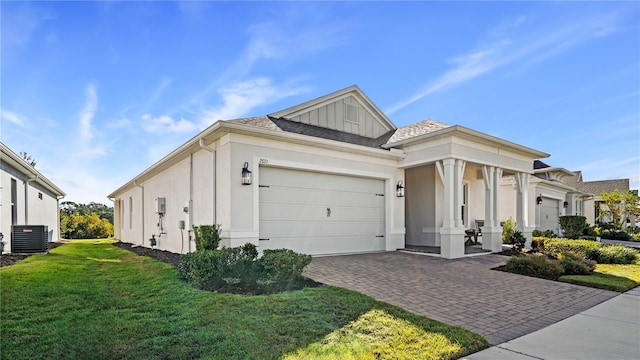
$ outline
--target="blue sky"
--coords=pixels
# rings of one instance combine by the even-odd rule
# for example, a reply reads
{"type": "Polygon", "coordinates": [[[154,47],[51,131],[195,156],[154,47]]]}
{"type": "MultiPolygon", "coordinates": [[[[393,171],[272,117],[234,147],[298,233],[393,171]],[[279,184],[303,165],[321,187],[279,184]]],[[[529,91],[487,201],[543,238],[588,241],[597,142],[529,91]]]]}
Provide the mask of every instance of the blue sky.
{"type": "Polygon", "coordinates": [[[105,196],[216,120],[268,114],[356,83],[399,127],[426,119],[464,126],[552,154],[544,161],[554,166],[583,171],[584,181],[630,177],[632,189],[640,188],[640,2],[172,2],[1,2],[0,137],[15,152],[25,151],[37,159],[37,168],[65,191],[69,201],[110,203],[105,196]]]}

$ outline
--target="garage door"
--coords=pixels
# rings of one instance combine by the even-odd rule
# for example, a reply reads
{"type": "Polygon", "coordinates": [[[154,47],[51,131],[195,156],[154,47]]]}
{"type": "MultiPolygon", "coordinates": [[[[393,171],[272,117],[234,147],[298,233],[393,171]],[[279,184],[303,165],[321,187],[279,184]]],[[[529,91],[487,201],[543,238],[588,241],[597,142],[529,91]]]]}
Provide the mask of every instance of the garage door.
{"type": "Polygon", "coordinates": [[[385,205],[383,180],[265,167],[260,167],[260,236],[260,249],[288,248],[298,252],[312,255],[376,251],[385,250],[385,240],[384,211],[385,205]]]}
{"type": "Polygon", "coordinates": [[[559,229],[559,201],[556,199],[554,199],[543,197],[540,206],[540,230],[551,230],[558,235],[559,229]]]}

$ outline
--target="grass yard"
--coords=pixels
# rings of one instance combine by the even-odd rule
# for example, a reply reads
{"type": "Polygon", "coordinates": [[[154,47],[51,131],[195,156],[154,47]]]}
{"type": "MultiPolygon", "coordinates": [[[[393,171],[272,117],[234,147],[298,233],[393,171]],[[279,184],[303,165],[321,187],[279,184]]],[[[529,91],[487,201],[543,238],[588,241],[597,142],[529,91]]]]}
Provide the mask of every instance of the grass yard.
{"type": "Polygon", "coordinates": [[[75,241],[55,249],[46,255],[34,255],[14,265],[0,269],[0,354],[6,359],[43,359],[56,358],[109,359],[171,358],[252,359],[314,359],[318,358],[337,359],[428,359],[457,358],[487,347],[487,341],[477,334],[409,313],[399,308],[342,288],[322,287],[266,296],[248,296],[212,293],[198,290],[181,281],[174,267],[115,247],[105,240],[75,241]]]}
{"type": "Polygon", "coordinates": [[[597,264],[593,275],[573,275],[561,276],[558,280],[565,282],[613,291],[624,292],[640,285],[640,259],[634,264],[623,265],[617,264],[597,264]]]}

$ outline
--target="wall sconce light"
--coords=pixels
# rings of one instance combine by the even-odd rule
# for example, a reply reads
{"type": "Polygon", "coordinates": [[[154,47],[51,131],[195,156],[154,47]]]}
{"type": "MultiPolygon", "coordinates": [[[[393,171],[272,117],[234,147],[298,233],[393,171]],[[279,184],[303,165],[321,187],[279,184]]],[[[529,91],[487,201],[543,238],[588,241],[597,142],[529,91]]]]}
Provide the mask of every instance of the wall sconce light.
{"type": "Polygon", "coordinates": [[[563,207],[566,208],[568,208],[569,203],[566,201],[563,202],[563,207]]]}
{"type": "Polygon", "coordinates": [[[536,199],[536,204],[538,204],[538,205],[542,204],[542,200],[543,202],[542,198],[541,193],[536,199]]]}
{"type": "Polygon", "coordinates": [[[397,197],[404,197],[405,195],[405,188],[403,185],[403,181],[401,180],[399,181],[398,182],[396,188],[396,193],[397,197]]]}
{"type": "Polygon", "coordinates": [[[252,173],[248,168],[248,162],[245,162],[242,171],[242,185],[251,185],[252,181],[252,177],[251,173],[252,173]]]}

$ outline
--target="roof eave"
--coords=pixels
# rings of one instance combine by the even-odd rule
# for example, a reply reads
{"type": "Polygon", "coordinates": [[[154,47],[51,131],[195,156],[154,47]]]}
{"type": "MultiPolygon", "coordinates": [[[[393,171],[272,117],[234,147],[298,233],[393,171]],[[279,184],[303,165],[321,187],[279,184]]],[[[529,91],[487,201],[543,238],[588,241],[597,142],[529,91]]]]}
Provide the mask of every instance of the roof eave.
{"type": "Polygon", "coordinates": [[[510,148],[518,152],[525,153],[536,159],[549,157],[550,154],[524,146],[490,135],[458,125],[454,125],[425,134],[396,142],[383,145],[383,147],[388,149],[397,147],[404,146],[433,138],[455,135],[456,133],[474,137],[510,148]]]}
{"type": "Polygon", "coordinates": [[[2,161],[5,161],[21,172],[29,178],[35,178],[34,180],[57,196],[66,196],[66,193],[46,177],[14,152],[3,143],[0,143],[0,146],[3,154],[4,154],[8,157],[2,161]]]}

